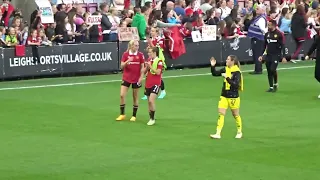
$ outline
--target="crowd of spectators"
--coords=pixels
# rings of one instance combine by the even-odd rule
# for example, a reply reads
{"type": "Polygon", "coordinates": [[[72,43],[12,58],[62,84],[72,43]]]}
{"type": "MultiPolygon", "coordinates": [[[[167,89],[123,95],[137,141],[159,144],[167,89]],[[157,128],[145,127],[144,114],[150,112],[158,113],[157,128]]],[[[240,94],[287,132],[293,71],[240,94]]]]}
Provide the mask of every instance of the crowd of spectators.
{"type": "Polygon", "coordinates": [[[319,5],[318,0],[311,1],[309,0],[282,0],[278,1],[274,0],[270,1],[259,0],[255,1],[247,0],[242,8],[235,0],[205,0],[201,3],[200,0],[173,0],[147,1],[145,2],[137,1],[133,4],[139,4],[138,6],[130,5],[124,9],[120,9],[107,3],[100,4],[98,10],[91,15],[102,15],[101,25],[89,25],[86,18],[91,14],[84,10],[81,4],[52,4],[55,22],[51,24],[43,24],[40,17],[41,13],[38,9],[31,14],[29,24],[27,22],[20,9],[15,9],[10,3],[11,0],[3,0],[0,10],[0,36],[2,46],[9,47],[17,45],[50,45],[58,43],[78,43],[110,41],[117,41],[118,37],[117,32],[117,27],[137,27],[139,33],[140,39],[144,40],[149,37],[151,27],[156,27],[163,28],[175,26],[179,26],[184,37],[190,37],[193,30],[201,30],[204,25],[217,25],[217,39],[225,38],[230,39],[241,37],[246,37],[248,29],[252,20],[256,15],[255,10],[258,4],[266,4],[267,9],[266,13],[267,19],[272,19],[277,20],[279,29],[284,33],[312,37],[317,33],[319,22],[319,5]]]}

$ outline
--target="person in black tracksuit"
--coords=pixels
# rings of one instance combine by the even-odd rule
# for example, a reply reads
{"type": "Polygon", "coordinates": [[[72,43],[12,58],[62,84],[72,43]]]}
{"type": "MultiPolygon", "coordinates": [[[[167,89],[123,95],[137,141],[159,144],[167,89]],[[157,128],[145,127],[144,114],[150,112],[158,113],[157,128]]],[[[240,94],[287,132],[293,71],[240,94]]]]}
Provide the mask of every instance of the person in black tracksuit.
{"type": "Polygon", "coordinates": [[[259,61],[265,60],[266,62],[267,73],[268,73],[269,88],[266,92],[276,92],[278,88],[278,82],[277,67],[282,58],[282,54],[284,46],[283,41],[283,34],[276,28],[277,24],[275,20],[272,20],[268,22],[268,31],[265,35],[265,39],[266,49],[264,54],[265,56],[264,57],[260,56],[259,61]]]}
{"type": "MultiPolygon", "coordinates": [[[[316,50],[316,59],[314,75],[315,79],[320,83],[320,37],[318,36],[317,36],[315,41],[313,43],[306,55],[305,59],[308,60],[310,55],[316,50]]],[[[317,97],[320,98],[320,95],[317,97]]]]}

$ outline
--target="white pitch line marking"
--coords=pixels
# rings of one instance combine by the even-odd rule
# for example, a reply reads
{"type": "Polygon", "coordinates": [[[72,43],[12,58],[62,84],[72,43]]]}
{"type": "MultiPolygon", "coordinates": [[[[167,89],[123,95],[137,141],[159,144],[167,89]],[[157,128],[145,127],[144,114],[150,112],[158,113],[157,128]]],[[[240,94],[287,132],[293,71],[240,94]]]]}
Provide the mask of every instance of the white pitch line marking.
{"type": "MultiPolygon", "coordinates": [[[[123,80],[108,80],[104,81],[97,81],[73,83],[55,84],[47,85],[29,86],[14,87],[4,88],[0,88],[0,91],[12,90],[31,89],[41,88],[56,87],[70,86],[83,85],[98,84],[105,83],[120,82],[123,80]]],[[[202,76],[206,75],[210,75],[212,73],[204,73],[200,74],[189,74],[183,75],[167,76],[162,77],[164,78],[172,78],[189,77],[202,76]]],[[[279,68],[276,70],[287,70],[298,69],[311,68],[315,66],[298,66],[296,67],[279,68]]],[[[244,72],[250,72],[253,70],[244,70],[246,71],[241,71],[244,72]]]]}

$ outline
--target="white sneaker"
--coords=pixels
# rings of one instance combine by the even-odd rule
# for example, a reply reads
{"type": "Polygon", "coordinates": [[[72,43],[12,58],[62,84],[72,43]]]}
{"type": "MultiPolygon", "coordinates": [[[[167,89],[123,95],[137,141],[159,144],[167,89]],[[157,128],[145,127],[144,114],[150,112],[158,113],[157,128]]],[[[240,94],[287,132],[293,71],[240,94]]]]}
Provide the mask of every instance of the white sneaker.
{"type": "Polygon", "coordinates": [[[237,139],[241,139],[243,134],[241,133],[243,132],[238,132],[235,138],[237,139]]]}
{"type": "Polygon", "coordinates": [[[320,95],[318,97],[320,100],[320,95]]]}
{"type": "Polygon", "coordinates": [[[221,137],[221,135],[219,134],[211,134],[210,137],[214,139],[220,139],[221,137]]]}
{"type": "Polygon", "coordinates": [[[150,119],[148,123],[146,124],[149,126],[151,126],[155,124],[155,120],[150,119]]]}

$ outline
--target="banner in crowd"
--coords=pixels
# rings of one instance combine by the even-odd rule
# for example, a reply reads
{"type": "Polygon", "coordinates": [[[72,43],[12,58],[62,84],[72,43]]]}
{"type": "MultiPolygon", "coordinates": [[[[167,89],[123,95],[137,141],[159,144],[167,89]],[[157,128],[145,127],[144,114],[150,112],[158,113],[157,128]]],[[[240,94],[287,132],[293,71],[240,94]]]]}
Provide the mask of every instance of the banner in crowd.
{"type": "Polygon", "coordinates": [[[202,29],[202,41],[215,41],[216,39],[217,33],[216,35],[217,26],[215,25],[205,25],[207,26],[203,26],[202,29]]]}
{"type": "Polygon", "coordinates": [[[40,63],[33,63],[33,60],[31,48],[26,48],[26,57],[15,57],[15,49],[9,48],[4,49],[4,59],[6,59],[3,65],[3,70],[6,77],[34,76],[59,74],[68,73],[91,72],[114,71],[118,70],[119,66],[118,61],[118,48],[117,43],[105,43],[101,44],[90,44],[72,45],[68,45],[48,47],[39,47],[40,63]]]}
{"type": "Polygon", "coordinates": [[[89,15],[87,19],[87,24],[92,25],[100,25],[101,23],[102,16],[100,15],[89,15]]]}
{"type": "Polygon", "coordinates": [[[47,0],[35,0],[36,3],[41,13],[41,22],[45,24],[52,23],[54,23],[54,16],[50,2],[47,0]]]}
{"type": "MultiPolygon", "coordinates": [[[[113,43],[79,44],[44,47],[39,47],[40,60],[40,64],[34,64],[33,61],[32,52],[30,47],[26,48],[26,57],[15,57],[15,48],[1,48],[0,51],[2,55],[0,58],[0,79],[19,77],[51,75],[57,74],[62,75],[65,73],[84,73],[107,72],[117,71],[119,68],[119,64],[123,53],[127,50],[128,42],[113,43]]],[[[215,57],[218,64],[224,64],[228,55],[236,55],[242,63],[252,63],[252,57],[253,53],[251,47],[251,38],[238,38],[233,39],[214,41],[210,41],[194,43],[191,39],[187,39],[184,41],[186,50],[187,53],[178,58],[173,60],[165,50],[166,63],[169,68],[193,67],[202,66],[207,66],[211,63],[209,61],[211,57],[215,57]]],[[[296,47],[291,36],[286,36],[285,47],[284,54],[289,55],[293,53],[296,47]]],[[[303,44],[303,48],[302,54],[306,53],[314,40],[310,39],[303,44]]],[[[147,58],[146,46],[147,48],[147,42],[140,41],[140,50],[147,58]]]]}
{"type": "Polygon", "coordinates": [[[224,60],[225,61],[228,56],[231,55],[236,55],[241,62],[245,62],[252,61],[252,56],[251,39],[249,38],[236,38],[228,40],[223,40],[222,43],[222,60],[224,60]]]}
{"type": "Polygon", "coordinates": [[[121,27],[116,31],[118,31],[118,35],[119,41],[127,41],[136,40],[140,40],[137,28],[135,27],[121,27]]]}
{"type": "Polygon", "coordinates": [[[57,0],[57,4],[67,4],[82,3],[98,3],[94,1],[96,0],[57,0]]]}

